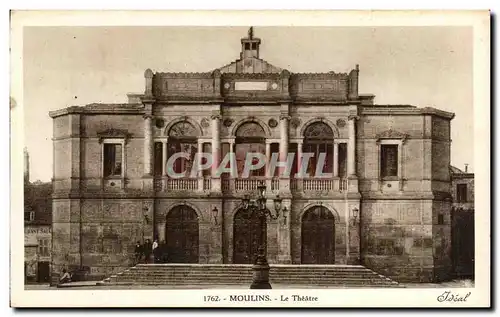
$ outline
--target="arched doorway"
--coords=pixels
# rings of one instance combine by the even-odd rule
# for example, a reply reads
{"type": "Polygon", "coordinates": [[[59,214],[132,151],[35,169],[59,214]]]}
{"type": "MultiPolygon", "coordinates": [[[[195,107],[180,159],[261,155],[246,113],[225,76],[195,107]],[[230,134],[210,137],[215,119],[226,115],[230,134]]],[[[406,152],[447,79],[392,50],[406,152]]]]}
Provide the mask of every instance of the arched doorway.
{"type": "MultiPolygon", "coordinates": [[[[257,213],[251,213],[240,209],[234,216],[233,239],[233,263],[238,264],[253,264],[258,253],[258,249],[260,245],[262,232],[267,233],[267,223],[263,222],[265,227],[261,228],[260,220],[257,213]]],[[[267,253],[267,241],[266,234],[263,234],[265,250],[267,253]]]]}
{"type": "MultiPolygon", "coordinates": [[[[247,122],[238,127],[236,132],[235,147],[235,152],[238,175],[242,175],[244,170],[245,162],[247,153],[259,153],[265,156],[265,139],[266,135],[264,129],[256,122],[247,122]]],[[[265,176],[265,167],[255,170],[251,170],[249,176],[265,176]]],[[[255,164],[256,162],[251,163],[255,164]]]]}
{"type": "Polygon", "coordinates": [[[314,122],[307,126],[304,133],[303,153],[313,153],[313,156],[309,159],[309,163],[306,171],[311,177],[315,176],[317,171],[324,173],[332,173],[333,169],[333,163],[334,155],[333,151],[334,139],[334,132],[325,122],[314,122]],[[326,155],[322,166],[317,167],[320,154],[326,155]]]}
{"type": "MultiPolygon", "coordinates": [[[[171,167],[175,173],[185,173],[185,177],[189,176],[193,167],[194,159],[195,155],[197,152],[199,132],[189,121],[181,121],[174,124],[168,131],[168,137],[167,160],[173,155],[177,153],[186,153],[190,158],[182,157],[175,160],[172,167],[171,167]]],[[[161,165],[161,143],[158,143],[159,150],[155,148],[157,154],[158,159],[155,158],[155,163],[158,161],[161,165]]]]}
{"type": "Polygon", "coordinates": [[[301,260],[301,264],[334,264],[335,260],[335,222],[332,213],[326,208],[322,206],[315,206],[306,211],[303,215],[302,220],[302,224],[301,237],[302,235],[301,260]]]}
{"type": "Polygon", "coordinates": [[[183,205],[184,206],[176,206],[168,213],[166,221],[166,242],[168,250],[168,261],[175,263],[199,263],[199,226],[198,217],[195,211],[191,207],[183,205]]]}

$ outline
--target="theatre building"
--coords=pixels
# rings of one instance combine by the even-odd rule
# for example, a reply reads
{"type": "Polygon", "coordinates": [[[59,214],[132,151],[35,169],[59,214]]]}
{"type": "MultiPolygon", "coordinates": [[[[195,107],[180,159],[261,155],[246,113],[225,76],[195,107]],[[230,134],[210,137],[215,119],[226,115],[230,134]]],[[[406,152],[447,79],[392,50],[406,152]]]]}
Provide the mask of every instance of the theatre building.
{"type": "Polygon", "coordinates": [[[450,122],[455,114],[432,108],[419,108],[408,105],[376,105],[374,95],[358,93],[358,79],[362,70],[356,64],[349,72],[296,73],[275,66],[262,59],[259,53],[261,41],[251,33],[241,41],[241,58],[220,68],[200,73],[176,73],[145,71],[145,88],[142,94],[129,94],[126,104],[92,104],[65,108],[50,113],[53,121],[54,169],[52,268],[57,272],[70,266],[88,270],[88,277],[98,279],[133,265],[134,242],[157,237],[175,250],[170,261],[180,263],[252,263],[259,244],[260,221],[242,211],[242,198],[248,195],[255,198],[258,184],[265,183],[269,211],[274,214],[273,199],[279,195],[283,208],[276,220],[267,219],[266,253],[270,264],[361,264],[397,280],[434,281],[449,278],[451,270],[450,207],[450,122]],[[252,171],[247,178],[241,176],[246,154],[259,152],[265,155],[295,153],[291,176],[287,177],[263,167],[252,171]],[[218,176],[213,169],[204,170],[191,177],[195,153],[212,153],[217,162],[228,153],[235,153],[237,177],[228,172],[218,176]],[[188,154],[174,162],[173,171],[187,171],[185,178],[169,177],[167,160],[179,151],[188,154]],[[306,152],[315,154],[305,163],[309,178],[296,176],[306,152]],[[328,177],[317,175],[317,164],[321,169],[328,177]],[[319,160],[319,153],[325,153],[325,160],[319,160]]]}

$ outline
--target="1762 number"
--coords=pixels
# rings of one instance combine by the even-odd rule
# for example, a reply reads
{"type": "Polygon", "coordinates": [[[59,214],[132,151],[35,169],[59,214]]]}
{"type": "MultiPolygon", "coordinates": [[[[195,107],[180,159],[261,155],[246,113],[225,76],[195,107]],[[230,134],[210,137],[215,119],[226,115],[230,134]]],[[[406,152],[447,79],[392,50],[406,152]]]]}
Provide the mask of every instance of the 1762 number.
{"type": "Polygon", "coordinates": [[[207,302],[218,302],[220,301],[219,296],[204,296],[204,301],[207,302]]]}

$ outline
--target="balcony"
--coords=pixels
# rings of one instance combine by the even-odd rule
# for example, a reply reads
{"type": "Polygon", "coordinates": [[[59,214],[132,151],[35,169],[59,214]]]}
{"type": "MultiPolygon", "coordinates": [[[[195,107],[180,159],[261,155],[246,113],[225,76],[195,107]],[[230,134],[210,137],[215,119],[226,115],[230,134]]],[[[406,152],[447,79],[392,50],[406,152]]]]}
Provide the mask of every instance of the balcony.
{"type": "MultiPolygon", "coordinates": [[[[210,192],[213,188],[214,181],[211,177],[197,178],[179,178],[179,179],[163,177],[155,179],[154,187],[156,192],[210,192]]],[[[347,179],[338,178],[332,179],[290,179],[290,189],[292,193],[317,194],[325,194],[333,192],[346,192],[348,188],[347,179]]],[[[269,192],[278,194],[280,189],[280,178],[253,177],[253,178],[220,178],[221,190],[224,193],[242,193],[255,192],[259,183],[264,182],[269,192]]]]}
{"type": "Polygon", "coordinates": [[[292,179],[290,185],[291,191],[302,191],[306,193],[309,192],[345,192],[347,189],[347,179],[336,178],[334,179],[292,179]]]}

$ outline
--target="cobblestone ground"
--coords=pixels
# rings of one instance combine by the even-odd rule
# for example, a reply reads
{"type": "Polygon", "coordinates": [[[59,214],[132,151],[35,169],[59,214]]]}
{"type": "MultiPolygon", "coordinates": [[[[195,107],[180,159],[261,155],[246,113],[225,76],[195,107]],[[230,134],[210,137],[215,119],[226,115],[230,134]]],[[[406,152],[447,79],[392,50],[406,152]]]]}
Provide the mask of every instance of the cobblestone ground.
{"type": "MultiPolygon", "coordinates": [[[[51,287],[47,284],[34,284],[26,285],[25,290],[82,290],[95,289],[100,290],[139,289],[248,289],[250,285],[217,285],[212,287],[208,285],[148,285],[140,286],[136,285],[110,286],[108,287],[95,285],[96,282],[76,282],[63,288],[51,287]]],[[[408,283],[400,284],[404,287],[409,288],[467,288],[474,287],[474,281],[468,280],[456,280],[437,284],[429,283],[408,283]]],[[[273,289],[316,289],[333,288],[328,286],[304,285],[297,285],[273,284],[273,289]]],[[[332,287],[335,288],[343,288],[341,287],[332,287]]]]}

